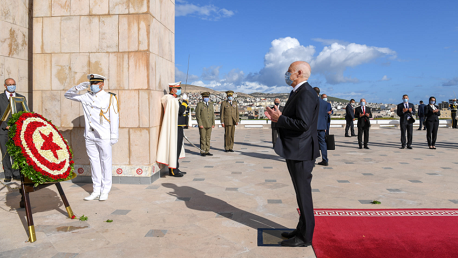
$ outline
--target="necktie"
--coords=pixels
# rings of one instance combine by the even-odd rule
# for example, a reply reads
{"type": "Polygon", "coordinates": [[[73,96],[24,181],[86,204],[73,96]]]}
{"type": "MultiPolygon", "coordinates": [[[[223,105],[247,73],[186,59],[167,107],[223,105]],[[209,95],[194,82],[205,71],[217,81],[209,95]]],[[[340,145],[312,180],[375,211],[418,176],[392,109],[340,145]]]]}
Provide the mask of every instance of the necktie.
{"type": "Polygon", "coordinates": [[[294,91],[295,90],[292,90],[289,96],[290,99],[292,95],[293,95],[294,91]]]}
{"type": "Polygon", "coordinates": [[[365,115],[365,107],[363,107],[363,115],[365,115]]]}
{"type": "Polygon", "coordinates": [[[13,97],[13,94],[10,93],[10,97],[13,97]]]}

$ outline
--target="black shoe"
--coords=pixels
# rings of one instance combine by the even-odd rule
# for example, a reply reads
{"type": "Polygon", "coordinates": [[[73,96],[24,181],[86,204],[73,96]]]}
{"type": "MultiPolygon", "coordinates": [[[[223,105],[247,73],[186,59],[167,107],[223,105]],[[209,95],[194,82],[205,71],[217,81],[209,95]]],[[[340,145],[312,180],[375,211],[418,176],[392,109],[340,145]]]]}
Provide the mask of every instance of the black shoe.
{"type": "Polygon", "coordinates": [[[346,135],[344,136],[346,137],[350,137],[352,136],[346,135]]]}
{"type": "Polygon", "coordinates": [[[11,177],[6,177],[4,180],[5,183],[10,183],[11,181],[11,177]]]}
{"type": "Polygon", "coordinates": [[[288,239],[295,237],[297,233],[297,229],[294,230],[290,232],[283,232],[282,231],[281,236],[288,239]]]}
{"type": "Polygon", "coordinates": [[[282,241],[281,244],[282,246],[293,247],[304,247],[309,246],[313,243],[309,242],[305,242],[301,239],[299,237],[295,237],[290,239],[282,241]]]}
{"type": "Polygon", "coordinates": [[[213,156],[213,154],[209,153],[204,154],[208,156],[213,156]]]}
{"type": "Polygon", "coordinates": [[[185,175],[183,173],[179,172],[175,173],[173,173],[175,174],[170,176],[177,177],[182,177],[185,175]]]}
{"type": "Polygon", "coordinates": [[[403,146],[399,149],[405,149],[405,146],[403,146]]]}
{"type": "Polygon", "coordinates": [[[13,180],[19,180],[20,181],[21,180],[21,176],[14,176],[13,174],[13,180]]]}
{"type": "Polygon", "coordinates": [[[350,136],[355,137],[358,135],[354,134],[350,136]]]}
{"type": "Polygon", "coordinates": [[[422,129],[425,130],[426,130],[426,128],[422,129]]]}
{"type": "Polygon", "coordinates": [[[360,145],[358,149],[362,149],[362,145],[361,147],[360,145]]]}
{"type": "Polygon", "coordinates": [[[364,149],[371,149],[367,146],[364,146],[364,149]]]}
{"type": "Polygon", "coordinates": [[[328,166],[328,162],[322,161],[323,162],[319,162],[318,165],[328,166]]]}
{"type": "Polygon", "coordinates": [[[407,149],[412,149],[412,147],[411,146],[407,146],[407,149]]]}
{"type": "Polygon", "coordinates": [[[229,152],[234,152],[234,150],[230,149],[229,152]]]}
{"type": "Polygon", "coordinates": [[[224,152],[229,152],[229,150],[225,150],[224,152]]]}
{"type": "Polygon", "coordinates": [[[202,156],[206,156],[208,154],[204,153],[199,154],[202,156]]]}
{"type": "Polygon", "coordinates": [[[421,129],[416,129],[419,130],[423,130],[421,129]]]}

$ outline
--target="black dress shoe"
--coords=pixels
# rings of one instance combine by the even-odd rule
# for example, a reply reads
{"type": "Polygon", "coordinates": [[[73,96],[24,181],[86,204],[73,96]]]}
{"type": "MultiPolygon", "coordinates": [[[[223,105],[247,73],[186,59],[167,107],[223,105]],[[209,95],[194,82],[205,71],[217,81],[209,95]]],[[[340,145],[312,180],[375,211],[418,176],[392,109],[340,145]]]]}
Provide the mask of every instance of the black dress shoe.
{"type": "Polygon", "coordinates": [[[405,149],[405,146],[403,146],[399,149],[405,149]]]}
{"type": "Polygon", "coordinates": [[[175,177],[182,177],[185,175],[183,173],[179,172],[175,173],[173,173],[175,174],[171,176],[175,177]]]}
{"type": "Polygon", "coordinates": [[[209,153],[204,154],[208,156],[213,156],[213,154],[209,153]]]}
{"type": "Polygon", "coordinates": [[[14,176],[13,174],[13,180],[19,180],[20,181],[21,180],[21,176],[14,176]]]}
{"type": "Polygon", "coordinates": [[[318,165],[328,166],[328,162],[322,161],[323,162],[319,162],[318,165]]]}
{"type": "Polygon", "coordinates": [[[344,136],[346,137],[350,137],[352,136],[346,135],[344,136]]]}
{"type": "Polygon", "coordinates": [[[11,177],[8,177],[4,179],[4,182],[7,183],[11,182],[11,177]]]}
{"type": "Polygon", "coordinates": [[[412,149],[412,147],[411,146],[407,146],[407,149],[412,149]]]}
{"type": "Polygon", "coordinates": [[[282,231],[281,236],[288,239],[295,237],[297,233],[297,229],[294,230],[290,232],[283,232],[282,231]]]}
{"type": "Polygon", "coordinates": [[[358,149],[362,149],[362,145],[361,147],[360,145],[358,149]]]}
{"type": "Polygon", "coordinates": [[[225,150],[224,152],[229,152],[229,150],[225,150]]]}
{"type": "Polygon", "coordinates": [[[204,153],[199,154],[202,156],[206,156],[208,154],[204,153]]]}
{"type": "Polygon", "coordinates": [[[229,152],[234,152],[234,150],[230,149],[229,152]]]}
{"type": "Polygon", "coordinates": [[[358,135],[354,134],[350,136],[355,137],[358,135]]]}
{"type": "Polygon", "coordinates": [[[367,146],[365,146],[364,149],[371,149],[367,146]]]}
{"type": "Polygon", "coordinates": [[[293,247],[304,247],[309,246],[313,243],[309,242],[306,242],[301,239],[297,236],[290,239],[282,241],[281,244],[282,246],[293,247]]]}

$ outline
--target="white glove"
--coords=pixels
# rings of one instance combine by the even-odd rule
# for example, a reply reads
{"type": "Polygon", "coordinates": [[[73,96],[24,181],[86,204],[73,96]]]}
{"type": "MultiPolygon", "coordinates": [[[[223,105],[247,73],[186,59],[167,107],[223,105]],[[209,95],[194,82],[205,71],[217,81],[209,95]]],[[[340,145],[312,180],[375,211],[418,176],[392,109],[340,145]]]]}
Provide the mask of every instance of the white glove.
{"type": "Polygon", "coordinates": [[[184,93],[182,96],[183,101],[184,100],[188,100],[188,98],[187,94],[184,93]]]}
{"type": "Polygon", "coordinates": [[[82,83],[81,83],[75,87],[76,89],[76,90],[80,91],[85,89],[89,87],[90,85],[90,83],[88,82],[84,82],[82,83]]]}
{"type": "Polygon", "coordinates": [[[111,145],[113,145],[117,143],[118,141],[118,139],[111,139],[110,142],[111,145]]]}

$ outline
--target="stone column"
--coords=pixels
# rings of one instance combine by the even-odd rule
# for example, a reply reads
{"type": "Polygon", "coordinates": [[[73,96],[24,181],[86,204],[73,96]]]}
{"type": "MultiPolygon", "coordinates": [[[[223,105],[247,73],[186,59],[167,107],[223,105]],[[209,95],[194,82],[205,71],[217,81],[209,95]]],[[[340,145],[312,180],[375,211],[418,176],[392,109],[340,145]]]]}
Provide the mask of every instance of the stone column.
{"type": "Polygon", "coordinates": [[[117,94],[120,104],[120,138],[118,143],[113,146],[113,183],[150,183],[159,177],[159,169],[156,163],[157,144],[161,111],[160,99],[164,94],[169,82],[174,81],[174,30],[175,8],[174,0],[35,0],[33,14],[33,110],[51,120],[59,128],[72,147],[79,181],[90,181],[90,169],[83,136],[84,126],[83,112],[80,104],[66,99],[63,94],[71,87],[87,80],[86,75],[90,73],[102,74],[107,78],[104,89],[117,94]]]}

